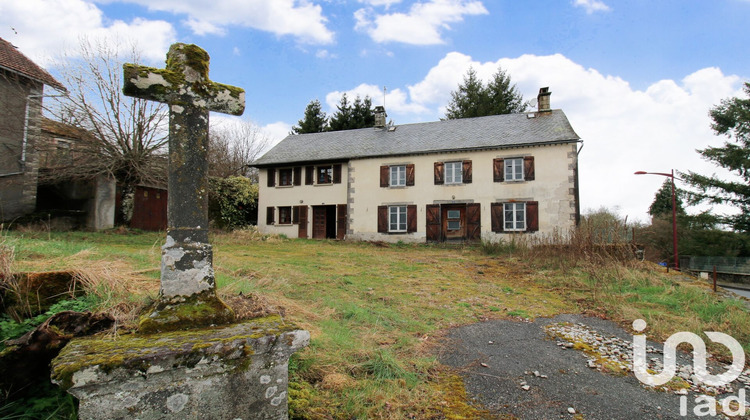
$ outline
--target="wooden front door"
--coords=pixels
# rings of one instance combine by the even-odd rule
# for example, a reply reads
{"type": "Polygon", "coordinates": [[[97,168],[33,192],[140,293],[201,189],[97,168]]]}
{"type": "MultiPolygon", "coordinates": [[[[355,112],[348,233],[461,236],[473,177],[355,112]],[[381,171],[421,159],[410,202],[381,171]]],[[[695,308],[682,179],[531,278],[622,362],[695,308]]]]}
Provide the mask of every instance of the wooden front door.
{"type": "Polygon", "coordinates": [[[326,206],[313,206],[313,239],[326,239],[326,206]]]}
{"type": "Polygon", "coordinates": [[[466,205],[442,205],[442,224],[443,236],[447,241],[454,240],[463,240],[466,236],[466,205]]]}

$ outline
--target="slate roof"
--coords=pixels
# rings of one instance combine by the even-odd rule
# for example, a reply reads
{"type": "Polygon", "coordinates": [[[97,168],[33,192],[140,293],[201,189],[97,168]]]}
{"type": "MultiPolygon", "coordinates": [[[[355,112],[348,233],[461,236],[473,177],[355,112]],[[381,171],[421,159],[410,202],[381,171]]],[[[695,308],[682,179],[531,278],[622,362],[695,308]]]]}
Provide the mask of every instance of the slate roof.
{"type": "Polygon", "coordinates": [[[55,88],[59,90],[66,91],[65,87],[46,71],[37,65],[23,54],[14,46],[4,39],[0,38],[0,69],[4,69],[24,76],[55,88]]]}
{"type": "Polygon", "coordinates": [[[450,151],[497,149],[524,146],[575,142],[579,139],[562,110],[553,110],[549,112],[533,112],[400,125],[393,131],[370,128],[330,132],[293,135],[288,136],[253,164],[258,167],[306,162],[327,161],[434,153],[450,151]]]}

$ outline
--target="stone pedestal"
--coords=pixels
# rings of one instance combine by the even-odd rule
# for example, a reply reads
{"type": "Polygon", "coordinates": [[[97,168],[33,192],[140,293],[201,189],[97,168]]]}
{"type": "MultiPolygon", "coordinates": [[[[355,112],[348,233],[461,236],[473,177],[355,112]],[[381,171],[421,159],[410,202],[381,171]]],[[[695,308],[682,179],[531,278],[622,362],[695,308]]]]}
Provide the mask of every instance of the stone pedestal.
{"type": "Polygon", "coordinates": [[[52,380],[80,400],[79,419],[286,419],[288,415],[287,405],[288,361],[291,354],[307,345],[310,338],[309,332],[284,324],[280,317],[276,315],[223,327],[145,335],[139,334],[121,336],[116,339],[86,338],[72,340],[52,363],[52,380]]]}

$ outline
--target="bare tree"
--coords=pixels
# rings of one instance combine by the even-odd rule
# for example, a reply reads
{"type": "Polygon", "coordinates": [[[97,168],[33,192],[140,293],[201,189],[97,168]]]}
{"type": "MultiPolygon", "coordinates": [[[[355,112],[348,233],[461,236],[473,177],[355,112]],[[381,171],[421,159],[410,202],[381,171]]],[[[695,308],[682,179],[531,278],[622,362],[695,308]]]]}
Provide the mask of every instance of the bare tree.
{"type": "Polygon", "coordinates": [[[257,182],[257,172],[248,166],[259,157],[269,144],[269,140],[262,132],[258,126],[248,121],[223,120],[212,126],[209,133],[209,176],[224,178],[232,176],[243,176],[251,178],[252,182],[257,182]]]}
{"type": "Polygon", "coordinates": [[[69,89],[69,96],[55,101],[47,111],[59,121],[87,131],[90,135],[80,139],[73,147],[68,164],[40,174],[40,182],[56,182],[73,179],[90,179],[102,175],[112,176],[128,193],[138,184],[164,184],[166,177],[166,146],[168,138],[167,125],[168,117],[165,106],[161,103],[124,96],[122,92],[122,63],[127,62],[138,62],[140,56],[136,48],[131,46],[127,55],[120,53],[119,42],[90,41],[82,38],[77,54],[64,54],[58,66],[63,82],[69,89]]]}

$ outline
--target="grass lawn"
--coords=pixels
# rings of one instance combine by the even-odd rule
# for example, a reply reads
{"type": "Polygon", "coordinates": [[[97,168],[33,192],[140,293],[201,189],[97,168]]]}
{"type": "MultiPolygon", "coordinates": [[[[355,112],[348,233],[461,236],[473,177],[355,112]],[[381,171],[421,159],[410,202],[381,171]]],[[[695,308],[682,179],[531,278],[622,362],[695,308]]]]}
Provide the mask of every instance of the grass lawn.
{"type": "MultiPolygon", "coordinates": [[[[720,300],[701,283],[687,283],[645,264],[581,261],[561,263],[552,259],[533,258],[531,251],[486,256],[479,247],[447,247],[423,245],[389,245],[328,241],[294,240],[261,236],[248,230],[213,234],[215,272],[221,296],[253,293],[286,310],[286,320],[312,332],[311,346],[295,355],[290,364],[290,415],[302,418],[481,418],[481,409],[468,404],[460,377],[435,361],[443,333],[450,327],[488,319],[545,317],[563,313],[596,313],[626,324],[639,317],[648,321],[650,337],[659,338],[681,330],[695,331],[716,330],[728,333],[747,346],[750,335],[750,317],[740,302],[720,300]]],[[[112,310],[126,321],[158,292],[160,248],[164,238],[162,233],[5,232],[0,240],[15,250],[14,271],[43,271],[57,269],[76,269],[107,280],[88,284],[101,309],[112,310]]]]}

